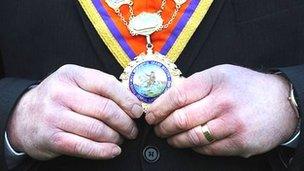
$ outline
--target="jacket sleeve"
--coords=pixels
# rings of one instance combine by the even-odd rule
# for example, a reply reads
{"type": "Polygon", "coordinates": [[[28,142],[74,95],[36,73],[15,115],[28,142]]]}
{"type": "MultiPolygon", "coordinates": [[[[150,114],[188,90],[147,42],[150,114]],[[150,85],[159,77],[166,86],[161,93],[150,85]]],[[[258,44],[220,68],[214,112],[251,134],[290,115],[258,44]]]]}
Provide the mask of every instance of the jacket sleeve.
{"type": "Polygon", "coordinates": [[[0,170],[7,170],[7,169],[4,150],[4,137],[6,129],[7,122],[9,117],[12,112],[14,107],[18,101],[18,99],[22,96],[24,92],[26,92],[27,88],[35,83],[34,81],[27,80],[23,79],[13,78],[3,78],[1,79],[0,80],[0,136],[0,150],[1,148],[0,157],[0,170]]]}
{"type": "Polygon", "coordinates": [[[4,72],[1,61],[1,56],[0,58],[0,170],[3,171],[7,170],[7,167],[5,157],[5,141],[4,137],[7,125],[7,123],[8,119],[14,108],[19,99],[27,90],[30,86],[36,83],[36,81],[26,80],[27,79],[13,78],[6,78],[4,72]]]}
{"type": "Polygon", "coordinates": [[[295,92],[297,102],[299,106],[299,110],[301,119],[301,132],[298,145],[295,151],[295,154],[291,160],[291,161],[288,166],[289,170],[304,170],[304,118],[304,69],[304,65],[300,65],[296,66],[283,68],[280,68],[280,70],[293,85],[295,92]]]}

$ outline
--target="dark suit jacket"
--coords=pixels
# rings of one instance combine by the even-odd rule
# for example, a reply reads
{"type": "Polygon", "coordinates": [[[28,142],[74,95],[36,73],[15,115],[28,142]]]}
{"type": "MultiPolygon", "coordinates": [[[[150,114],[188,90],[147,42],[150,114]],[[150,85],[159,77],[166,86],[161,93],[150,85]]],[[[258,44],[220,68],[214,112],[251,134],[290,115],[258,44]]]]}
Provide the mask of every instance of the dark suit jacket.
{"type": "MultiPolygon", "coordinates": [[[[42,79],[64,64],[75,64],[97,69],[118,76],[123,70],[96,33],[91,24],[76,0],[0,0],[0,49],[1,53],[0,64],[1,77],[0,84],[0,160],[1,170],[5,169],[3,141],[7,120],[18,100],[30,85],[42,79]]],[[[303,114],[304,95],[304,0],[215,0],[205,19],[200,25],[176,63],[186,76],[216,65],[229,63],[254,69],[263,72],[273,68],[280,68],[295,87],[300,108],[303,114]]],[[[140,132],[139,137],[133,141],[127,141],[122,145],[123,153],[116,159],[105,161],[95,161],[63,156],[50,161],[42,162],[29,159],[16,169],[23,170],[128,170],[272,170],[277,170],[287,168],[298,170],[304,170],[304,138],[301,134],[300,143],[294,151],[279,147],[265,154],[252,157],[246,159],[237,157],[211,157],[198,154],[189,149],[173,149],[163,140],[156,137],[151,128],[142,119],[137,121],[140,132]],[[149,145],[157,147],[160,152],[160,160],[155,163],[147,163],[143,158],[142,150],[149,145]],[[281,160],[285,161],[286,167],[281,160]]]]}

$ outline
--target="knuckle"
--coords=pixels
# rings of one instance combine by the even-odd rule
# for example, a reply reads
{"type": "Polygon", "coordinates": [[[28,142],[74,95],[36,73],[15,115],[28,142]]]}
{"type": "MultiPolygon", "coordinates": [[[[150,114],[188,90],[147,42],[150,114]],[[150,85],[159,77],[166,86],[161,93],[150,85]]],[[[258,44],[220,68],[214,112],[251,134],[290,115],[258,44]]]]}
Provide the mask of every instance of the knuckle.
{"type": "Polygon", "coordinates": [[[75,69],[77,66],[73,64],[66,64],[62,66],[57,70],[59,74],[60,73],[66,73],[70,72],[70,71],[75,69]]]}
{"type": "Polygon", "coordinates": [[[235,100],[234,100],[233,96],[229,95],[231,94],[223,93],[225,94],[220,97],[223,99],[219,100],[217,107],[220,112],[224,112],[226,113],[231,112],[231,111],[234,107],[235,100]]]}
{"type": "Polygon", "coordinates": [[[49,96],[51,100],[55,102],[59,102],[62,101],[65,96],[63,95],[65,95],[63,89],[65,89],[59,86],[55,87],[51,86],[53,87],[50,87],[48,93],[49,91],[49,96]]]}
{"type": "Polygon", "coordinates": [[[50,126],[53,125],[57,125],[61,123],[62,122],[62,118],[58,115],[57,115],[50,111],[52,111],[50,108],[49,112],[47,109],[46,112],[41,112],[45,114],[42,116],[43,118],[43,120],[45,124],[50,126]]]}
{"type": "Polygon", "coordinates": [[[248,143],[244,140],[241,138],[235,140],[236,148],[240,150],[241,151],[247,151],[248,147],[248,143]]]}
{"type": "Polygon", "coordinates": [[[218,67],[223,70],[226,70],[231,68],[235,66],[231,64],[221,64],[223,65],[219,65],[218,67]]]}
{"type": "Polygon", "coordinates": [[[239,156],[243,157],[244,158],[248,158],[254,155],[253,151],[256,153],[257,153],[257,150],[253,150],[254,151],[249,150],[250,149],[244,146],[248,146],[244,144],[244,145],[243,149],[242,147],[239,147],[238,152],[239,150],[239,156]]]}
{"type": "Polygon", "coordinates": [[[206,149],[204,149],[206,153],[212,156],[216,156],[217,154],[218,149],[211,145],[207,147],[204,148],[206,149]]]}
{"type": "Polygon", "coordinates": [[[181,130],[188,129],[190,126],[189,120],[186,114],[185,114],[183,109],[178,109],[180,110],[176,110],[173,114],[174,123],[176,124],[177,128],[181,130]]]}
{"type": "Polygon", "coordinates": [[[84,142],[76,142],[78,143],[74,143],[72,149],[73,149],[72,152],[76,154],[88,154],[88,155],[92,154],[92,150],[88,150],[87,148],[87,144],[84,142]]]}
{"type": "Polygon", "coordinates": [[[107,115],[106,113],[106,120],[110,121],[109,120],[121,121],[121,117],[119,112],[118,111],[114,112],[113,111],[109,111],[107,115]]]}
{"type": "Polygon", "coordinates": [[[110,149],[103,148],[99,148],[98,150],[98,154],[100,154],[100,156],[106,158],[110,156],[111,156],[111,152],[110,149]]]}
{"type": "Polygon", "coordinates": [[[221,74],[229,74],[229,72],[234,66],[230,64],[223,64],[221,65],[216,66],[215,65],[214,70],[221,74]]]}
{"type": "Polygon", "coordinates": [[[50,100],[54,102],[61,102],[67,97],[71,94],[68,90],[69,90],[69,86],[68,88],[67,85],[59,81],[59,83],[57,80],[48,82],[47,87],[43,87],[42,92],[46,92],[46,96],[48,100],[50,100]]]}
{"type": "Polygon", "coordinates": [[[65,137],[60,134],[62,133],[58,132],[54,132],[49,138],[49,142],[53,147],[53,148],[58,150],[59,149],[66,148],[64,147],[68,144],[65,141],[65,137]]]}
{"type": "Polygon", "coordinates": [[[121,140],[121,138],[119,134],[115,132],[111,132],[113,133],[110,133],[109,137],[111,142],[115,143],[119,143],[121,140]]]}
{"type": "Polygon", "coordinates": [[[233,103],[230,99],[226,99],[222,101],[218,106],[218,108],[222,111],[228,111],[226,112],[230,111],[231,107],[232,109],[233,103]]]}
{"type": "Polygon", "coordinates": [[[102,124],[98,121],[94,121],[90,124],[87,134],[87,136],[93,138],[99,138],[99,137],[103,131],[104,129],[104,125],[102,124]]]}
{"type": "MultiPolygon", "coordinates": [[[[229,147],[229,148],[236,152],[236,154],[237,154],[242,157],[246,158],[251,156],[249,152],[253,150],[251,149],[249,145],[246,141],[245,138],[241,137],[237,136],[239,137],[235,137],[231,139],[230,138],[229,147]]],[[[254,150],[253,151],[257,151],[255,150],[254,150]]]]}
{"type": "Polygon", "coordinates": [[[212,147],[211,145],[209,150],[211,155],[215,156],[219,155],[219,149],[213,146],[212,147]]]}
{"type": "MultiPolygon", "coordinates": [[[[224,117],[220,117],[215,120],[217,121],[212,122],[214,121],[207,122],[206,124],[208,128],[212,135],[214,135],[214,129],[219,130],[224,130],[228,128],[227,125],[226,119],[224,117]]],[[[219,138],[221,137],[216,137],[219,138]]]]}
{"type": "Polygon", "coordinates": [[[228,113],[230,114],[222,115],[224,116],[218,118],[217,121],[217,125],[220,125],[222,130],[225,129],[232,134],[240,133],[244,131],[245,131],[246,127],[245,121],[242,120],[237,114],[233,113],[228,113]]]}
{"type": "Polygon", "coordinates": [[[136,128],[133,124],[132,122],[128,122],[130,123],[126,124],[126,129],[129,135],[131,135],[133,132],[135,128],[136,130],[136,128]]]}
{"type": "Polygon", "coordinates": [[[117,81],[116,77],[113,75],[109,75],[108,73],[107,77],[107,81],[110,83],[116,83],[117,81]]]}
{"type": "Polygon", "coordinates": [[[231,125],[233,125],[232,131],[235,132],[240,132],[245,129],[245,124],[242,120],[235,116],[231,118],[232,122],[231,120],[231,125]]]}
{"type": "Polygon", "coordinates": [[[61,82],[70,83],[75,81],[75,79],[73,79],[77,76],[78,78],[80,75],[81,74],[77,74],[77,73],[81,67],[76,65],[71,64],[67,64],[62,66],[54,73],[54,75],[56,79],[57,80],[61,82]]]}
{"type": "Polygon", "coordinates": [[[156,127],[155,128],[156,133],[160,136],[167,134],[167,126],[166,128],[165,124],[161,123],[162,124],[158,124],[160,125],[156,127]]]}
{"type": "Polygon", "coordinates": [[[197,72],[193,74],[190,76],[194,78],[198,81],[202,80],[202,78],[201,80],[202,76],[201,72],[197,72]]]}
{"type": "Polygon", "coordinates": [[[201,131],[198,131],[200,130],[193,128],[195,129],[191,129],[188,133],[187,135],[189,140],[192,145],[197,146],[201,144],[202,143],[202,139],[200,138],[201,136],[201,131]]]}
{"type": "Polygon", "coordinates": [[[229,80],[230,80],[231,70],[234,66],[229,64],[225,64],[217,66],[216,66],[211,69],[212,73],[211,71],[211,76],[213,81],[219,83],[225,82],[229,80]]]}
{"type": "Polygon", "coordinates": [[[173,138],[175,137],[171,138],[173,137],[167,139],[167,143],[172,146],[178,147],[180,142],[181,141],[177,138],[173,138]]]}
{"type": "Polygon", "coordinates": [[[114,102],[109,99],[105,99],[105,101],[101,110],[100,110],[98,115],[102,118],[108,121],[108,120],[112,120],[113,119],[117,120],[121,117],[120,116],[118,111],[114,111],[115,107],[114,109],[114,102]]]}
{"type": "Polygon", "coordinates": [[[135,125],[132,123],[132,121],[128,122],[125,122],[125,123],[121,128],[124,133],[126,133],[127,136],[133,135],[132,134],[135,128],[136,129],[135,125]]]}
{"type": "Polygon", "coordinates": [[[172,99],[172,101],[175,106],[181,107],[187,104],[187,95],[181,90],[177,87],[173,87],[171,88],[172,90],[170,95],[170,99],[172,99]]]}
{"type": "Polygon", "coordinates": [[[126,97],[123,104],[122,103],[123,108],[127,109],[129,112],[132,112],[132,108],[134,104],[136,104],[135,100],[132,98],[128,96],[129,97],[126,97]]]}
{"type": "MultiPolygon", "coordinates": [[[[103,74],[100,74],[103,80],[101,81],[100,79],[100,85],[97,87],[98,91],[103,92],[105,94],[110,94],[110,91],[112,91],[111,88],[115,87],[117,83],[115,82],[116,78],[115,77],[111,75],[105,74],[101,73],[103,74]]],[[[95,71],[99,73],[101,72],[97,71],[95,71]]]]}
{"type": "Polygon", "coordinates": [[[118,82],[115,76],[111,75],[108,75],[108,73],[105,77],[106,82],[105,80],[105,86],[110,87],[112,87],[118,84],[116,83],[118,82]]]}

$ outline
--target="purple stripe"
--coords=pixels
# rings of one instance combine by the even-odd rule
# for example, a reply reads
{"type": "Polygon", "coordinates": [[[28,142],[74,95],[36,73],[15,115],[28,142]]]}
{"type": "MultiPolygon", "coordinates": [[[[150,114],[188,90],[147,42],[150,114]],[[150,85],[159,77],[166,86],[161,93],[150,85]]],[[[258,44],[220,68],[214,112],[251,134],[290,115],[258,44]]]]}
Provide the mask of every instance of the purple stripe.
{"type": "Polygon", "coordinates": [[[101,3],[101,1],[99,0],[92,0],[95,7],[104,21],[108,27],[110,31],[113,35],[122,48],[131,60],[133,60],[136,56],[135,52],[133,51],[127,43],[126,41],[117,28],[114,23],[111,19],[107,12],[101,3]]]}
{"type": "Polygon", "coordinates": [[[191,0],[191,1],[189,5],[185,11],[181,18],[172,32],[170,36],[163,47],[162,48],[160,52],[162,54],[166,55],[169,51],[173,45],[183,29],[187,23],[194,12],[198,5],[200,0],[191,0]]]}

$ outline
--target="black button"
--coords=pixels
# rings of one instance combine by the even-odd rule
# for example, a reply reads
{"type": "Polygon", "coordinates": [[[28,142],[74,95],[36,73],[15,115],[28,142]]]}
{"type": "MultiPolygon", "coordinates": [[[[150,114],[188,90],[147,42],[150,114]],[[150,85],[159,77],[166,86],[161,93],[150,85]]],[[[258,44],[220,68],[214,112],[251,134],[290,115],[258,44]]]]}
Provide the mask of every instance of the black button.
{"type": "Polygon", "coordinates": [[[153,163],[158,161],[160,156],[159,150],[155,147],[151,146],[147,146],[143,151],[143,156],[146,161],[150,163],[153,163]]]}

